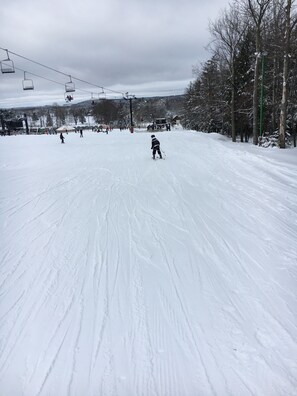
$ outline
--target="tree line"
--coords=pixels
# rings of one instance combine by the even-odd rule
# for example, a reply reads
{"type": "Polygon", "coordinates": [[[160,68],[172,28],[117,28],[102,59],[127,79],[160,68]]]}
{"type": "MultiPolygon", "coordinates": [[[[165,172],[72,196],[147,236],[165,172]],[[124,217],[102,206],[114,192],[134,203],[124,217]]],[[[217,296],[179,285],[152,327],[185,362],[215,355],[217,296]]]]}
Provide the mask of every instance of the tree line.
{"type": "Polygon", "coordinates": [[[234,0],[221,14],[218,19],[210,23],[211,41],[209,45],[211,55],[209,59],[194,69],[195,80],[189,84],[186,93],[183,123],[186,128],[208,132],[214,131],[229,135],[234,143],[239,135],[242,142],[247,141],[252,135],[254,144],[259,144],[265,135],[277,133],[280,148],[286,148],[286,133],[296,133],[297,125],[297,20],[296,8],[293,0],[234,0]]]}
{"type": "MultiPolygon", "coordinates": [[[[3,131],[10,129],[13,130],[14,126],[21,125],[26,115],[29,121],[30,126],[44,128],[58,127],[65,124],[69,123],[77,125],[89,124],[89,117],[92,117],[96,124],[106,124],[125,128],[130,126],[130,114],[129,101],[122,99],[102,99],[96,100],[89,100],[76,104],[62,106],[55,103],[50,106],[6,110],[0,109],[0,125],[3,131]]],[[[148,98],[138,98],[133,101],[133,121],[135,126],[152,123],[157,117],[166,117],[169,123],[174,116],[179,115],[183,107],[184,99],[184,95],[176,96],[148,98]]]]}
{"type": "Polygon", "coordinates": [[[87,106],[82,105],[62,106],[55,103],[51,106],[46,106],[34,108],[25,108],[21,110],[9,109],[11,110],[0,110],[0,121],[3,130],[9,129],[9,125],[25,118],[29,117],[33,125],[37,124],[41,127],[58,127],[68,123],[70,118],[75,125],[83,125],[88,122],[88,117],[93,117],[96,123],[101,124],[108,124],[122,120],[123,124],[128,117],[128,112],[120,102],[116,102],[112,100],[101,99],[87,106]]]}

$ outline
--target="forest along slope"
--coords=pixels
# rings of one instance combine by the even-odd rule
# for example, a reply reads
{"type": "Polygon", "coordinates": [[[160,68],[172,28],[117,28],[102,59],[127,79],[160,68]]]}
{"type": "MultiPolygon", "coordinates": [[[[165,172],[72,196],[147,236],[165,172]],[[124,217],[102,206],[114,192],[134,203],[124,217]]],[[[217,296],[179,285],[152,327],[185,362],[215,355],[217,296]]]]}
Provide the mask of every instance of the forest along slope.
{"type": "Polygon", "coordinates": [[[218,395],[294,396],[297,388],[297,306],[296,301],[297,257],[296,246],[297,224],[297,149],[283,150],[264,149],[241,143],[234,144],[220,135],[175,131],[156,134],[167,159],[152,161],[150,149],[150,134],[113,131],[109,134],[85,132],[83,139],[74,133],[65,135],[65,145],[60,144],[58,136],[14,136],[1,138],[0,151],[0,220],[1,227],[0,252],[0,387],[2,395],[126,395],[169,396],[218,395]]]}

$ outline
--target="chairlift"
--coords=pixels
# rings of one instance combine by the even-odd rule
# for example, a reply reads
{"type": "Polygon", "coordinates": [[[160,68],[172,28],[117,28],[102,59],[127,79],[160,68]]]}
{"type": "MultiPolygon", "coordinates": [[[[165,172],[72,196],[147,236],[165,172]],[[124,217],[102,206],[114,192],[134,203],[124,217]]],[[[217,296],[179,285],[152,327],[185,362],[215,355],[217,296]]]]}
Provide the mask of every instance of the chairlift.
{"type": "Polygon", "coordinates": [[[65,101],[68,103],[72,101],[74,98],[73,99],[73,95],[70,94],[66,91],[64,94],[65,101]]]}
{"type": "Polygon", "coordinates": [[[74,81],[73,83],[70,75],[69,78],[70,76],[70,80],[69,82],[65,84],[65,91],[68,92],[75,92],[75,86],[74,81]]]}
{"type": "Polygon", "coordinates": [[[24,72],[24,80],[22,81],[23,89],[24,90],[34,90],[33,80],[31,79],[27,79],[26,76],[26,72],[24,72]]]}
{"type": "Polygon", "coordinates": [[[7,59],[1,61],[1,71],[3,74],[6,73],[15,73],[15,70],[13,61],[9,59],[9,54],[8,50],[6,50],[7,54],[7,59]]]}
{"type": "Polygon", "coordinates": [[[94,105],[96,104],[95,99],[93,93],[91,93],[91,105],[95,106],[94,105]]]}
{"type": "Polygon", "coordinates": [[[99,99],[106,99],[106,94],[103,88],[102,87],[102,91],[98,94],[99,99]]]}

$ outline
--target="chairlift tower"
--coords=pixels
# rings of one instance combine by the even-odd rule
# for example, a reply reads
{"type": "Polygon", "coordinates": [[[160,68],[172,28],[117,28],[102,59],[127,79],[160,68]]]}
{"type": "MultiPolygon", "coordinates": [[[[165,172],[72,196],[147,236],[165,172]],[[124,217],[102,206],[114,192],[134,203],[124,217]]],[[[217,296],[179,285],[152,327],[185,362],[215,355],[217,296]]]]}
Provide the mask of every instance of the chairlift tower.
{"type": "Polygon", "coordinates": [[[130,95],[127,91],[124,97],[125,100],[129,100],[130,104],[130,130],[132,134],[134,131],[133,113],[133,107],[132,103],[133,99],[136,99],[135,95],[130,95]]]}

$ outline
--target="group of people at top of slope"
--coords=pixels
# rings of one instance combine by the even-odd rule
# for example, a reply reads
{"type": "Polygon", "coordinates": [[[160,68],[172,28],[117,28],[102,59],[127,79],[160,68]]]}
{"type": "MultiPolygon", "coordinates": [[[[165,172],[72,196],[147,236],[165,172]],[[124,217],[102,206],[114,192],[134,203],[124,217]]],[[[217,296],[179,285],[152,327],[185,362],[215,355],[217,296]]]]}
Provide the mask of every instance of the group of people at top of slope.
{"type": "MultiPolygon", "coordinates": [[[[153,150],[152,154],[154,160],[157,152],[159,156],[161,160],[162,158],[162,156],[160,148],[160,144],[159,140],[154,136],[156,135],[151,135],[152,140],[151,145],[151,149],[153,150]]],[[[60,134],[61,143],[63,144],[65,139],[62,132],[60,134]]],[[[80,132],[80,137],[83,137],[83,134],[81,129],[80,132]]]]}

